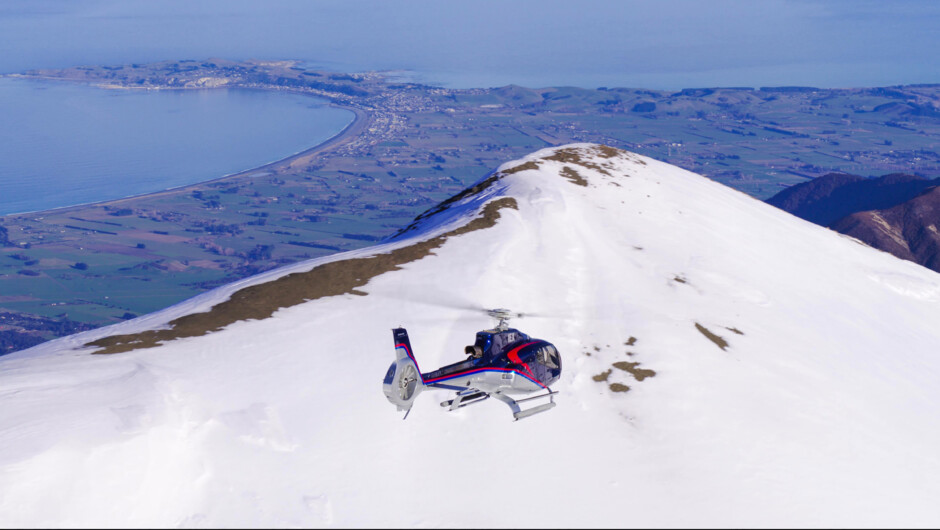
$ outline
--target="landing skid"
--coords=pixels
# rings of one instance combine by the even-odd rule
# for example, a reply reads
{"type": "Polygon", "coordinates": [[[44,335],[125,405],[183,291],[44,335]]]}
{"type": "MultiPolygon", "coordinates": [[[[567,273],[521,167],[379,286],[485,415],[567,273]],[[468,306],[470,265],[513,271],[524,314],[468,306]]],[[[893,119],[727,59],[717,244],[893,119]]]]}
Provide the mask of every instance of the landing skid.
{"type": "Polygon", "coordinates": [[[493,397],[507,404],[513,412],[514,419],[517,421],[551,409],[556,406],[553,396],[558,393],[549,389],[546,393],[522,399],[516,400],[504,394],[498,393],[489,394],[475,389],[469,389],[458,392],[454,399],[441,402],[441,406],[451,411],[481,402],[491,397],[493,397]],[[524,410],[518,404],[529,401],[542,399],[547,397],[550,401],[524,410]]]}
{"type": "Polygon", "coordinates": [[[495,393],[491,396],[504,402],[511,408],[514,417],[516,421],[547,411],[556,406],[553,396],[558,392],[548,389],[547,393],[522,399],[515,400],[501,393],[495,393]],[[538,405],[528,409],[523,410],[519,407],[519,403],[545,398],[549,398],[549,402],[538,405]]]}

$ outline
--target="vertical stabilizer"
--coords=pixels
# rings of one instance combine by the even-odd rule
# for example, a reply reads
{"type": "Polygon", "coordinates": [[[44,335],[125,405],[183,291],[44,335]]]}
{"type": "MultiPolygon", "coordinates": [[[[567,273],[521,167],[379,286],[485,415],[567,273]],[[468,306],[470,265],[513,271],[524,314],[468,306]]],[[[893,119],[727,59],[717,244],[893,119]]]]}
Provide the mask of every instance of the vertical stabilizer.
{"type": "Polygon", "coordinates": [[[405,328],[396,328],[391,331],[393,331],[394,341],[396,352],[396,359],[400,359],[409,358],[417,365],[407,331],[405,328]]]}
{"type": "Polygon", "coordinates": [[[396,358],[389,368],[383,382],[383,391],[390,402],[396,405],[399,411],[409,411],[415,398],[424,388],[423,379],[414,356],[407,332],[403,327],[393,329],[396,358]]]}

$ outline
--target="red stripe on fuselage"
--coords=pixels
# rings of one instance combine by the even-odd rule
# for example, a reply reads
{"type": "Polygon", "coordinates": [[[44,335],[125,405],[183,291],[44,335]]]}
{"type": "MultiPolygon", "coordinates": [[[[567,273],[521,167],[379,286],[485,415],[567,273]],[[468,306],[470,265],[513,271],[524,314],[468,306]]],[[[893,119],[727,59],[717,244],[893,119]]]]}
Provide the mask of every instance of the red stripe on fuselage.
{"type": "Polygon", "coordinates": [[[522,349],[533,344],[537,344],[537,341],[533,341],[519,346],[513,349],[507,354],[507,358],[512,362],[521,365],[524,369],[527,374],[534,380],[538,380],[531,371],[527,363],[522,362],[521,358],[519,357],[518,352],[522,349]]]}

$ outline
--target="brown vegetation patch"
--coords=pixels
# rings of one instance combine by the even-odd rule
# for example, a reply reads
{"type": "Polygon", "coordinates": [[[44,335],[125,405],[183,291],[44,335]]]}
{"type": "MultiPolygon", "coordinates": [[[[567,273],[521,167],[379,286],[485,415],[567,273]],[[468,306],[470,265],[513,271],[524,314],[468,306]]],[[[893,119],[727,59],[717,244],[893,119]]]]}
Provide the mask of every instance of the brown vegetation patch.
{"type": "Polygon", "coordinates": [[[675,277],[674,275],[673,281],[684,284],[688,283],[687,282],[687,280],[683,277],[676,275],[675,277]]]}
{"type": "Polygon", "coordinates": [[[606,371],[596,375],[591,378],[596,382],[606,382],[608,378],[611,374],[612,373],[612,369],[610,369],[606,370],[606,371]]]}
{"type": "Polygon", "coordinates": [[[725,328],[732,332],[739,335],[743,335],[745,334],[741,331],[733,327],[727,327],[725,328]]]}
{"type": "Polygon", "coordinates": [[[612,392],[626,392],[630,390],[630,387],[626,385],[618,383],[613,383],[609,385],[609,387],[612,392]]]}
{"type": "Polygon", "coordinates": [[[630,336],[628,340],[625,343],[625,345],[629,346],[633,346],[637,341],[638,339],[632,336],[630,336]]]}
{"type": "Polygon", "coordinates": [[[629,373],[638,381],[642,381],[646,378],[655,376],[656,372],[652,370],[639,368],[638,367],[640,363],[634,363],[621,361],[613,363],[614,367],[629,373]]]}
{"type": "Polygon", "coordinates": [[[96,354],[117,353],[156,346],[161,343],[180,338],[199,336],[219,330],[237,321],[268,318],[277,310],[324,297],[345,294],[366,295],[356,289],[363,286],[372,278],[387,272],[400,269],[401,265],[424,258],[441,245],[450,237],[494,226],[500,215],[499,210],[503,208],[518,208],[513,198],[501,198],[485,205],[481,215],[465,225],[435,238],[377,255],[322,264],[309,271],[292,273],[272,281],[247,287],[233,293],[229,299],[214,306],[206,312],[190,314],[171,321],[169,329],[151,330],[133,334],[110,336],[85,344],[102,348],[96,354]]]}
{"type": "Polygon", "coordinates": [[[569,166],[564,166],[561,171],[561,175],[566,178],[574,184],[586,187],[588,186],[588,182],[575,170],[569,166]]]}
{"type": "Polygon", "coordinates": [[[609,176],[611,175],[607,170],[595,163],[580,157],[585,150],[577,148],[558,149],[554,154],[543,158],[549,160],[578,165],[594,170],[609,176]]]}
{"type": "Polygon", "coordinates": [[[718,346],[725,351],[729,344],[721,337],[713,333],[709,330],[700,324],[696,322],[695,327],[706,337],[718,346]]]}
{"type": "Polygon", "coordinates": [[[499,174],[502,176],[510,175],[519,172],[527,170],[534,170],[538,169],[539,165],[537,161],[529,161],[524,163],[505,170],[500,171],[499,174]]]}
{"type": "Polygon", "coordinates": [[[618,149],[605,145],[599,145],[594,148],[595,153],[604,158],[615,158],[625,153],[618,149]]]}

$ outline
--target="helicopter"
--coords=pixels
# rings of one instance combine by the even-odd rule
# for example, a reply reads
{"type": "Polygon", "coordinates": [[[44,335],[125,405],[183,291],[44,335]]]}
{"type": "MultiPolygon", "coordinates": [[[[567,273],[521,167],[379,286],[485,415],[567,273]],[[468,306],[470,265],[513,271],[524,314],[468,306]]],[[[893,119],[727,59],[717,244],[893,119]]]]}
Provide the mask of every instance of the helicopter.
{"type": "Polygon", "coordinates": [[[427,388],[438,388],[456,391],[455,397],[439,404],[450,411],[481,402],[491,397],[503,402],[510,407],[516,421],[551,409],[555,406],[554,397],[557,392],[549,387],[560,379],[562,367],[561,355],[552,343],[539,339],[533,338],[508,325],[512,313],[506,309],[490,309],[485,312],[499,321],[494,328],[477,332],[474,344],[465,348],[466,360],[445,366],[430,372],[422,373],[415,358],[406,328],[401,327],[393,329],[396,358],[389,368],[383,381],[383,390],[388,400],[408,416],[416,396],[427,388]],[[547,399],[547,402],[525,409],[520,408],[521,403],[547,399]],[[515,399],[509,395],[530,394],[542,392],[534,396],[515,399]]]}

